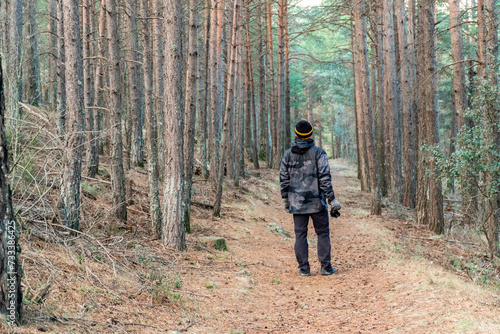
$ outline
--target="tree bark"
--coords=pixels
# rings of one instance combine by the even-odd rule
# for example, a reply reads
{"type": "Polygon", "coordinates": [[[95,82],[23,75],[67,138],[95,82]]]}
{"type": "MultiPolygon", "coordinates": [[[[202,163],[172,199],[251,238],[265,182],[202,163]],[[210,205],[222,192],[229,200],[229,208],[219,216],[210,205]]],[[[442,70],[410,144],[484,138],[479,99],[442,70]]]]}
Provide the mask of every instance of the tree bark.
{"type": "Polygon", "coordinates": [[[48,65],[49,73],[49,100],[48,102],[51,108],[55,110],[57,107],[57,63],[58,59],[57,44],[57,0],[49,0],[49,28],[50,32],[49,41],[49,54],[48,65]]]}
{"type": "Polygon", "coordinates": [[[360,141],[362,147],[366,147],[369,178],[371,183],[370,187],[371,191],[371,215],[381,215],[381,193],[379,185],[378,166],[377,152],[375,148],[375,138],[372,123],[373,122],[372,115],[368,63],[368,54],[366,36],[366,22],[365,11],[363,2],[356,2],[354,6],[355,38],[355,48],[354,52],[356,73],[357,110],[358,118],[358,125],[362,128],[360,132],[360,141]]]}
{"type": "Polygon", "coordinates": [[[395,46],[395,38],[393,18],[393,0],[386,0],[384,3],[384,54],[384,83],[385,103],[386,107],[385,114],[386,142],[385,148],[386,152],[386,163],[389,163],[388,173],[390,185],[390,193],[393,201],[400,203],[402,193],[401,188],[402,184],[401,165],[400,161],[401,157],[401,142],[399,136],[399,132],[400,128],[399,123],[401,119],[398,100],[396,57],[395,46]]]}
{"type": "Polygon", "coordinates": [[[27,68],[26,83],[26,92],[25,101],[36,106],[40,104],[41,99],[40,86],[40,63],[39,58],[38,35],[38,27],[36,17],[36,1],[28,1],[28,15],[27,36],[28,46],[26,50],[26,57],[29,64],[27,68]]]}
{"type": "MultiPolygon", "coordinates": [[[[166,161],[165,158],[164,127],[165,122],[164,115],[164,68],[164,52],[163,29],[163,0],[151,0],[154,20],[152,20],[153,50],[153,84],[154,108],[158,117],[158,130],[161,135],[158,136],[159,152],[159,162],[161,166],[164,166],[166,161]]],[[[162,175],[164,170],[159,168],[160,177],[162,175]]]]}
{"type": "Polygon", "coordinates": [[[58,116],[59,114],[58,124],[60,135],[64,135],[66,131],[66,90],[65,63],[66,59],[65,54],[64,24],[63,5],[63,0],[58,0],[57,16],[58,22],[57,28],[58,42],[58,64],[57,68],[58,74],[58,84],[57,88],[58,102],[58,116]]]}
{"type": "Polygon", "coordinates": [[[117,22],[117,13],[116,0],[105,0],[107,16],[106,19],[109,50],[109,104],[111,124],[112,151],[111,156],[112,161],[111,166],[111,174],[113,205],[113,213],[116,218],[126,221],[127,217],[125,178],[123,162],[122,116],[121,112],[122,106],[122,97],[120,69],[120,46],[117,22]]]}
{"type": "Polygon", "coordinates": [[[138,48],[137,33],[137,20],[136,16],[137,6],[137,0],[126,0],[125,12],[126,16],[125,21],[126,24],[125,29],[126,50],[125,54],[128,73],[129,101],[130,114],[127,116],[131,118],[132,129],[128,130],[132,132],[132,162],[136,165],[142,164],[144,160],[143,151],[143,143],[142,109],[141,92],[139,76],[139,65],[138,67],[139,58],[137,55],[138,48]]]}
{"type": "Polygon", "coordinates": [[[230,59],[231,59],[230,66],[227,73],[227,87],[225,103],[226,103],[225,108],[222,139],[220,147],[221,157],[221,162],[217,172],[216,195],[214,205],[213,215],[219,218],[221,209],[222,194],[224,178],[224,161],[226,161],[226,156],[228,148],[229,138],[228,139],[229,129],[229,122],[233,109],[232,111],[234,96],[234,82],[236,67],[236,58],[238,43],[237,38],[239,30],[239,26],[238,24],[240,7],[239,0],[234,0],[233,21],[234,22],[232,34],[231,54],[230,59]]]}
{"type": "MultiPolygon", "coordinates": [[[[435,47],[434,31],[435,27],[434,16],[435,5],[433,0],[424,0],[418,3],[419,9],[418,18],[418,31],[419,45],[417,53],[417,58],[419,74],[419,88],[418,109],[419,121],[422,125],[421,131],[419,128],[419,142],[424,145],[431,146],[439,143],[438,127],[437,96],[437,77],[435,74],[437,66],[435,47]]],[[[444,230],[443,199],[441,185],[439,175],[439,171],[434,161],[428,157],[429,153],[421,151],[419,155],[419,192],[417,195],[417,216],[419,223],[426,223],[432,231],[438,234],[442,234],[444,230]],[[421,203],[426,200],[427,204],[421,203]],[[421,211],[426,209],[426,213],[421,211]],[[426,174],[428,170],[429,175],[426,174]]]]}
{"type": "Polygon", "coordinates": [[[401,101],[403,117],[403,149],[404,171],[403,194],[403,205],[410,208],[414,208],[416,200],[415,159],[415,139],[414,122],[413,97],[412,93],[414,86],[414,79],[412,75],[410,52],[408,42],[408,32],[406,19],[405,0],[396,0],[395,4],[398,29],[400,64],[401,85],[402,95],[401,101]]]}
{"type": "Polygon", "coordinates": [[[8,159],[9,157],[5,123],[5,115],[6,111],[5,104],[4,83],[2,61],[0,54],[0,189],[1,193],[0,210],[0,314],[6,314],[7,322],[11,324],[19,324],[22,317],[22,296],[21,279],[23,275],[22,263],[20,255],[21,251],[19,244],[19,230],[13,209],[11,188],[8,175],[9,173],[9,166],[8,159]]]}
{"type": "MultiPolygon", "coordinates": [[[[159,180],[158,147],[158,133],[157,116],[154,109],[153,68],[153,57],[152,50],[153,48],[151,34],[151,25],[149,20],[144,20],[142,27],[142,44],[144,52],[143,62],[144,76],[145,104],[145,112],[147,143],[146,147],[148,163],[148,187],[149,209],[151,220],[153,236],[157,239],[161,237],[161,208],[159,196],[159,180]]],[[[152,13],[150,0],[142,0],[141,17],[149,17],[152,13]]]]}
{"type": "Polygon", "coordinates": [[[185,182],[184,203],[186,231],[190,234],[190,217],[193,170],[196,115],[197,86],[198,66],[198,59],[199,55],[198,50],[198,0],[190,0],[189,5],[189,37],[188,54],[186,78],[185,110],[186,126],[184,136],[184,152],[186,152],[185,167],[185,172],[186,178],[185,182]]]}
{"type": "Polygon", "coordinates": [[[165,19],[164,23],[165,53],[164,74],[165,80],[169,83],[164,92],[164,117],[166,121],[164,133],[165,156],[166,160],[164,176],[163,215],[163,230],[162,235],[163,243],[167,246],[179,250],[186,249],[185,236],[186,228],[184,218],[183,194],[184,190],[184,153],[182,149],[184,145],[184,114],[182,96],[182,66],[183,62],[181,46],[182,42],[182,0],[164,0],[164,13],[165,19]]]}
{"type": "Polygon", "coordinates": [[[8,107],[16,118],[21,118],[21,106],[17,103],[22,101],[22,69],[21,65],[23,28],[22,5],[22,0],[10,0],[9,23],[10,23],[9,32],[8,68],[9,91],[9,105],[8,107]]]}
{"type": "Polygon", "coordinates": [[[248,139],[250,143],[251,149],[252,158],[255,169],[259,169],[259,146],[257,132],[257,112],[255,106],[255,96],[253,74],[252,58],[250,34],[250,18],[251,20],[249,5],[250,0],[243,0],[244,2],[246,14],[245,23],[245,39],[246,59],[247,65],[248,87],[248,93],[249,95],[247,99],[250,102],[247,106],[249,113],[251,126],[250,127],[251,131],[251,135],[248,139]]]}
{"type": "Polygon", "coordinates": [[[277,92],[276,88],[275,77],[274,63],[273,42],[272,19],[272,11],[271,0],[267,0],[267,30],[268,38],[267,42],[268,46],[269,79],[270,83],[270,97],[269,95],[270,105],[269,109],[270,111],[270,120],[272,143],[272,147],[273,149],[271,157],[271,165],[275,168],[279,167],[280,159],[280,155],[278,150],[277,152],[277,145],[279,133],[279,129],[277,127],[277,115],[276,104],[277,98],[275,94],[277,92]]]}
{"type": "Polygon", "coordinates": [[[100,146],[103,141],[101,138],[104,114],[104,110],[107,105],[104,89],[104,78],[107,74],[106,67],[107,63],[104,59],[107,55],[106,19],[106,0],[101,0],[101,4],[100,9],[98,23],[97,54],[94,84],[94,96],[93,129],[95,132],[93,135],[94,140],[90,143],[90,147],[87,153],[88,157],[88,164],[87,175],[90,177],[95,177],[97,175],[99,166],[99,156],[100,146]]]}
{"type": "Polygon", "coordinates": [[[82,159],[84,138],[85,124],[83,100],[83,86],[79,83],[83,82],[82,45],[80,34],[79,11],[77,0],[63,0],[62,6],[64,17],[65,49],[67,58],[65,64],[65,76],[67,80],[65,86],[68,105],[67,112],[67,126],[65,136],[65,154],[63,160],[63,174],[61,188],[61,216],[65,225],[75,230],[79,230],[80,206],[80,188],[82,164],[82,159]]]}
{"type": "Polygon", "coordinates": [[[84,0],[82,8],[83,42],[83,55],[84,59],[83,64],[84,90],[84,107],[86,119],[87,141],[88,148],[87,153],[87,169],[90,177],[95,177],[97,170],[94,164],[94,159],[92,150],[98,147],[93,147],[96,134],[94,131],[94,93],[92,85],[92,72],[93,62],[90,58],[91,56],[91,27],[90,23],[92,12],[91,5],[91,1],[87,0],[84,0]]]}

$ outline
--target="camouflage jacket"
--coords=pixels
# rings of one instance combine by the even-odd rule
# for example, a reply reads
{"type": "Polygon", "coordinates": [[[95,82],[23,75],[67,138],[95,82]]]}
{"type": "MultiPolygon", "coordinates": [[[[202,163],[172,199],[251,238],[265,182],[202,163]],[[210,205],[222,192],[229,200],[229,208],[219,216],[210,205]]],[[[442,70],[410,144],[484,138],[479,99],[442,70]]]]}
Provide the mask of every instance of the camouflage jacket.
{"type": "Polygon", "coordinates": [[[297,138],[290,149],[285,152],[281,162],[280,171],[281,194],[282,198],[288,198],[290,206],[290,213],[295,214],[310,214],[320,212],[328,208],[326,199],[332,200],[335,198],[332,186],[330,170],[326,152],[322,149],[314,145],[314,139],[301,140],[297,138]]]}

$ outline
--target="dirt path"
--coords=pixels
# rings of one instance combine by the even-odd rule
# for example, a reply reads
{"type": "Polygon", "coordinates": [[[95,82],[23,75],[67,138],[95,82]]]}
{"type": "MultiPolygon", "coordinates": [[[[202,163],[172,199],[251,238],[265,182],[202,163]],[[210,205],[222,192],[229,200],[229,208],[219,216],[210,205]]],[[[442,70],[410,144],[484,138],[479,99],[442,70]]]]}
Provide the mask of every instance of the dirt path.
{"type": "Polygon", "coordinates": [[[399,255],[391,232],[383,226],[388,217],[376,218],[367,215],[369,209],[367,196],[358,191],[359,186],[352,169],[339,162],[333,162],[332,174],[337,197],[343,204],[342,217],[331,220],[332,240],[332,261],[339,274],[328,277],[317,275],[320,267],[316,257],[314,229],[309,228],[312,277],[299,277],[296,273],[296,263],[293,251],[293,227],[291,216],[282,211],[275,171],[263,171],[262,180],[243,185],[243,201],[235,198],[233,204],[225,207],[223,220],[201,222],[195,226],[195,232],[219,233],[227,239],[229,252],[216,252],[207,254],[208,266],[199,266],[200,256],[189,251],[184,260],[201,271],[186,270],[183,274],[184,289],[200,295],[193,295],[193,302],[198,304],[199,308],[188,331],[195,333],[377,333],[390,332],[437,333],[500,333],[500,315],[496,293],[471,284],[421,258],[405,258],[399,255]]]}

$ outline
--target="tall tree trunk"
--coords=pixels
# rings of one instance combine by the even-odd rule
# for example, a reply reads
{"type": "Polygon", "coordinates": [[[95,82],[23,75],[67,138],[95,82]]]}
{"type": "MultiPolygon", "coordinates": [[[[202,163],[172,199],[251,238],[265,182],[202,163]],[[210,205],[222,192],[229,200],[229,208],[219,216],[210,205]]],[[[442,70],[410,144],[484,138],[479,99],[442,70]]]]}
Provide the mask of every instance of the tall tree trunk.
{"type": "Polygon", "coordinates": [[[200,115],[200,122],[199,129],[201,133],[202,157],[202,174],[206,180],[208,177],[208,147],[207,143],[208,139],[209,131],[207,119],[208,115],[208,109],[210,96],[208,92],[210,88],[210,74],[212,70],[209,65],[210,55],[211,30],[214,28],[211,25],[211,17],[212,13],[210,5],[211,0],[205,0],[205,13],[204,34],[205,40],[203,44],[204,50],[204,75],[203,89],[200,89],[200,101],[199,105],[200,115]]]}
{"type": "Polygon", "coordinates": [[[94,99],[93,126],[94,134],[90,134],[94,139],[90,144],[89,152],[87,152],[88,158],[88,164],[87,175],[90,177],[95,177],[97,175],[99,166],[99,157],[100,145],[103,141],[100,137],[102,133],[104,110],[106,108],[107,104],[104,91],[104,78],[107,72],[105,64],[107,63],[104,59],[107,54],[106,20],[106,0],[101,0],[98,23],[97,56],[94,83],[94,99]]]}
{"type": "Polygon", "coordinates": [[[84,0],[82,8],[83,42],[83,55],[84,59],[83,64],[84,90],[84,106],[86,113],[86,126],[88,142],[87,143],[88,147],[87,156],[88,161],[87,168],[90,177],[94,177],[97,172],[96,167],[92,166],[94,157],[92,151],[96,134],[94,131],[94,91],[92,85],[92,74],[93,60],[90,59],[91,55],[91,44],[92,34],[90,21],[91,19],[92,11],[91,7],[92,5],[90,0],[84,0]]]}
{"type": "Polygon", "coordinates": [[[272,134],[270,114],[270,109],[271,101],[268,105],[267,90],[267,71],[266,67],[267,41],[266,35],[267,19],[267,9],[265,0],[260,0],[257,15],[259,19],[259,41],[260,39],[259,50],[260,60],[259,65],[260,87],[260,106],[262,118],[262,124],[261,128],[262,132],[261,136],[264,144],[261,147],[266,149],[266,167],[271,169],[272,157],[272,134]]]}
{"type": "Polygon", "coordinates": [[[278,155],[275,161],[275,168],[279,168],[280,163],[283,150],[283,145],[282,145],[284,134],[284,109],[285,105],[284,100],[284,65],[285,60],[284,55],[284,0],[278,0],[278,19],[277,42],[277,62],[276,66],[277,76],[277,111],[276,109],[277,117],[277,125],[276,123],[277,135],[275,144],[276,146],[276,152],[278,155]]]}
{"type": "Polygon", "coordinates": [[[388,175],[390,180],[390,191],[392,199],[397,203],[401,202],[401,197],[402,193],[401,189],[402,183],[400,158],[401,160],[401,142],[398,134],[400,129],[399,124],[400,118],[400,113],[397,92],[397,72],[396,63],[395,40],[393,17],[393,0],[386,0],[384,3],[384,54],[384,77],[385,81],[384,84],[385,102],[386,108],[385,112],[386,142],[385,151],[386,149],[386,163],[389,163],[388,175]]]}
{"type": "Polygon", "coordinates": [[[354,55],[355,59],[357,94],[357,113],[361,108],[361,112],[358,115],[361,127],[364,128],[364,144],[366,146],[368,165],[368,170],[370,174],[371,190],[372,197],[371,202],[371,214],[376,215],[381,215],[381,192],[379,186],[378,165],[377,152],[375,148],[375,138],[372,123],[372,115],[368,67],[368,54],[366,36],[366,23],[364,2],[357,2],[354,6],[355,36],[355,51],[354,55]]]}
{"type": "Polygon", "coordinates": [[[403,205],[411,208],[415,208],[416,194],[415,165],[415,145],[414,138],[415,134],[413,116],[414,116],[412,92],[414,85],[414,78],[412,77],[410,51],[409,51],[405,4],[404,0],[396,0],[395,6],[396,10],[399,44],[398,42],[401,65],[400,73],[401,77],[401,84],[402,96],[401,101],[403,117],[403,146],[404,172],[403,195],[403,205]]]}
{"type": "Polygon", "coordinates": [[[65,136],[65,155],[63,159],[63,175],[61,187],[61,213],[62,219],[65,225],[75,230],[79,230],[80,208],[80,188],[84,137],[85,125],[83,98],[83,86],[79,83],[83,82],[82,45],[80,34],[79,11],[77,0],[63,0],[64,25],[65,41],[65,49],[67,58],[65,63],[66,93],[68,105],[67,112],[67,126],[65,136]]]}
{"type": "MultiPolygon", "coordinates": [[[[465,119],[464,113],[468,107],[468,103],[467,92],[465,82],[465,67],[463,51],[462,21],[460,15],[460,2],[457,0],[449,0],[450,18],[450,25],[451,47],[453,64],[453,94],[457,128],[462,130],[463,126],[470,126],[469,122],[465,119]]],[[[470,191],[471,186],[468,181],[462,182],[462,207],[465,214],[464,221],[466,224],[470,223],[471,218],[474,214],[474,202],[473,195],[470,191]]],[[[463,146],[462,142],[453,142],[452,145],[463,146]]],[[[468,177],[463,177],[464,181],[468,179],[472,180],[472,174],[468,177]]]]}
{"type": "Polygon", "coordinates": [[[243,53],[243,47],[241,44],[237,49],[236,71],[235,75],[237,78],[236,82],[238,86],[236,87],[237,92],[235,104],[235,108],[237,108],[239,117],[238,122],[237,156],[235,163],[235,176],[234,185],[239,188],[239,180],[241,176],[244,176],[244,168],[245,162],[244,152],[245,130],[244,97],[245,99],[244,63],[242,59],[243,53]]]}
{"type": "Polygon", "coordinates": [[[487,36],[486,25],[485,0],[477,0],[477,19],[478,27],[477,38],[478,50],[477,52],[479,65],[478,63],[477,73],[479,78],[482,78],[485,70],[487,66],[487,51],[486,40],[487,36]]]}
{"type": "Polygon", "coordinates": [[[263,17],[265,19],[264,12],[261,8],[265,5],[263,0],[258,0],[256,16],[258,21],[258,43],[259,65],[259,87],[260,119],[260,147],[265,153],[267,167],[269,168],[271,154],[269,140],[268,116],[267,93],[266,71],[265,38],[265,25],[263,22],[263,17]]]}
{"type": "Polygon", "coordinates": [[[28,7],[28,15],[27,36],[28,46],[26,50],[26,57],[29,64],[27,68],[26,83],[26,102],[35,105],[39,105],[41,100],[40,85],[40,63],[39,58],[38,35],[38,27],[36,17],[36,1],[28,1],[27,5],[28,7]]]}
{"type": "Polygon", "coordinates": [[[23,24],[22,7],[22,0],[10,0],[9,23],[10,23],[9,32],[9,43],[8,58],[9,60],[7,69],[9,70],[8,76],[10,93],[9,91],[9,105],[8,107],[16,118],[21,118],[21,108],[18,102],[22,101],[22,69],[21,64],[22,42],[23,32],[22,28],[23,24]]]}
{"type": "MultiPolygon", "coordinates": [[[[152,20],[153,26],[152,32],[153,38],[153,84],[154,108],[155,111],[158,116],[158,129],[160,134],[158,138],[159,150],[159,162],[161,166],[164,166],[166,161],[165,158],[164,127],[165,122],[164,115],[164,68],[164,52],[163,29],[163,0],[151,0],[153,13],[151,15],[155,18],[152,20]]],[[[160,168],[159,172],[161,176],[164,170],[160,168]]]]}
{"type": "Polygon", "coordinates": [[[113,212],[116,218],[126,221],[127,217],[125,178],[123,162],[122,116],[121,112],[122,106],[122,97],[120,69],[120,56],[119,52],[120,48],[117,21],[117,11],[116,0],[106,0],[106,8],[107,15],[106,19],[109,50],[109,104],[111,123],[112,152],[111,155],[111,172],[112,192],[114,209],[113,212]]]}
{"type": "MultiPolygon", "coordinates": [[[[145,106],[147,145],[146,144],[148,163],[148,184],[149,209],[151,220],[153,234],[155,238],[161,238],[161,209],[159,197],[159,185],[158,140],[158,135],[157,116],[154,109],[153,84],[153,59],[152,50],[153,48],[151,34],[151,25],[149,20],[144,20],[142,28],[142,44],[144,52],[143,64],[144,74],[145,106]]],[[[151,15],[150,0],[142,0],[141,16],[145,18],[151,15]]]]}
{"type": "Polygon", "coordinates": [[[383,21],[384,17],[383,12],[383,6],[380,2],[376,10],[377,24],[377,47],[376,51],[377,69],[377,81],[378,93],[376,123],[377,156],[378,156],[380,176],[380,183],[382,195],[386,196],[388,192],[386,161],[386,150],[385,146],[386,142],[385,123],[385,88],[384,90],[385,81],[384,54],[385,56],[384,46],[383,21]]]}
{"type": "MultiPolygon", "coordinates": [[[[433,0],[424,0],[418,3],[419,9],[418,18],[418,34],[419,44],[417,53],[417,57],[419,74],[419,89],[418,108],[419,122],[423,125],[422,132],[419,128],[419,143],[426,145],[431,146],[439,143],[438,127],[437,96],[437,77],[435,74],[437,66],[435,47],[434,31],[435,27],[434,16],[435,5],[433,0]]],[[[430,229],[438,234],[442,234],[444,230],[443,199],[441,185],[439,175],[439,171],[434,161],[428,158],[428,154],[421,151],[419,155],[419,173],[422,179],[419,178],[418,188],[422,188],[417,196],[417,218],[422,221],[418,221],[428,224],[430,229]],[[428,172],[431,177],[424,175],[428,172]],[[428,204],[421,204],[424,200],[428,204]],[[420,212],[427,209],[426,213],[420,212]]]]}
{"type": "Polygon", "coordinates": [[[243,0],[245,8],[246,15],[245,22],[245,37],[246,59],[247,65],[248,87],[248,93],[249,95],[247,99],[250,103],[247,107],[249,111],[251,135],[248,139],[250,143],[251,147],[251,151],[253,163],[255,169],[259,169],[259,158],[258,154],[259,150],[259,146],[257,132],[257,117],[255,105],[255,96],[253,74],[252,57],[250,35],[250,18],[251,20],[249,5],[250,0],[243,0]]]}
{"type": "Polygon", "coordinates": [[[183,62],[181,49],[182,41],[182,0],[164,0],[164,27],[165,49],[164,78],[169,84],[164,93],[164,117],[166,121],[164,134],[165,156],[166,160],[164,176],[165,174],[163,201],[163,242],[166,246],[181,250],[186,249],[185,236],[186,228],[184,218],[183,194],[184,190],[184,153],[182,149],[184,145],[184,114],[182,96],[182,66],[183,62]]]}
{"type": "Polygon", "coordinates": [[[131,118],[132,128],[128,130],[133,133],[132,138],[132,160],[135,165],[139,165],[143,163],[144,159],[143,154],[143,139],[142,112],[141,87],[139,77],[139,70],[138,66],[139,58],[137,55],[138,48],[137,33],[137,20],[136,15],[137,7],[137,0],[127,0],[127,3],[125,7],[126,15],[126,25],[125,29],[126,33],[126,50],[125,54],[128,73],[129,101],[129,107],[130,109],[129,118],[131,118]]]}
{"type": "Polygon", "coordinates": [[[221,157],[219,168],[217,172],[216,194],[214,206],[213,215],[217,217],[220,216],[222,195],[224,176],[224,171],[225,167],[223,161],[225,163],[229,140],[228,136],[229,132],[229,121],[233,111],[232,109],[234,97],[234,82],[236,67],[236,58],[238,43],[237,38],[239,30],[239,25],[238,25],[240,5],[239,4],[239,0],[234,0],[233,21],[234,22],[232,34],[231,54],[230,59],[231,59],[227,74],[227,88],[225,103],[226,103],[224,117],[222,138],[220,147],[221,157]]]}
{"type": "Polygon", "coordinates": [[[288,4],[288,0],[284,0],[284,43],[285,65],[285,80],[284,84],[285,104],[285,112],[284,129],[285,133],[284,140],[284,150],[289,149],[288,148],[291,143],[291,117],[290,94],[290,60],[289,37],[289,27],[288,4]]]}
{"type": "Polygon", "coordinates": [[[58,59],[57,44],[57,0],[49,0],[49,28],[50,32],[49,41],[49,100],[48,102],[51,108],[55,110],[57,107],[57,63],[58,59]]]}
{"type": "Polygon", "coordinates": [[[224,163],[220,159],[220,153],[218,149],[220,141],[220,112],[223,89],[222,90],[221,79],[223,82],[222,63],[222,46],[219,40],[222,38],[223,14],[223,0],[212,0],[212,14],[211,25],[213,28],[211,32],[211,52],[210,56],[211,80],[210,98],[211,122],[211,129],[210,133],[211,139],[211,151],[210,156],[213,172],[211,175],[215,184],[217,181],[217,172],[219,163],[224,163]]]}
{"type": "Polygon", "coordinates": [[[271,129],[272,145],[273,151],[271,157],[271,166],[275,167],[279,166],[280,161],[280,157],[279,151],[276,151],[278,138],[279,134],[279,130],[277,127],[277,117],[276,102],[278,97],[275,95],[277,91],[276,88],[275,80],[274,61],[273,44],[272,17],[272,11],[271,0],[267,0],[267,30],[268,38],[267,42],[268,50],[269,75],[270,83],[270,94],[269,98],[270,102],[270,109],[269,107],[270,115],[270,123],[271,129]]]}
{"type": "Polygon", "coordinates": [[[192,184],[193,172],[196,113],[197,86],[198,66],[197,68],[199,55],[198,50],[198,0],[190,0],[189,5],[189,37],[188,54],[186,78],[185,110],[186,126],[184,136],[184,152],[186,152],[185,167],[185,175],[186,175],[184,196],[185,195],[184,203],[186,231],[190,234],[190,219],[192,184]]]}
{"type": "MultiPolygon", "coordinates": [[[[498,15],[497,0],[485,0],[486,25],[487,71],[483,80],[489,80],[489,84],[498,87],[498,24],[497,26],[498,15]]],[[[497,188],[489,197],[487,203],[488,227],[490,235],[488,238],[490,249],[490,258],[498,254],[500,247],[499,241],[500,237],[499,233],[500,215],[499,209],[500,203],[500,192],[497,188]]],[[[500,111],[496,105],[488,109],[484,118],[486,133],[485,135],[487,144],[494,148],[488,152],[488,165],[493,166],[498,159],[493,152],[500,150],[500,134],[499,127],[500,111]]],[[[494,185],[500,178],[500,171],[490,169],[485,172],[484,178],[486,184],[495,189],[494,185]]],[[[494,100],[498,100],[498,93],[496,93],[494,100]]]]}
{"type": "Polygon", "coordinates": [[[19,230],[14,213],[12,202],[12,196],[8,174],[9,170],[8,158],[9,158],[5,124],[5,115],[6,111],[5,104],[4,83],[2,61],[0,54],[0,189],[1,193],[0,208],[0,313],[5,314],[9,324],[19,324],[22,316],[22,296],[21,279],[23,275],[22,263],[20,257],[21,249],[19,245],[19,230]]]}
{"type": "Polygon", "coordinates": [[[65,39],[63,7],[63,0],[58,0],[57,16],[58,22],[57,28],[58,44],[58,64],[57,68],[58,74],[58,84],[57,88],[58,92],[58,116],[59,114],[58,124],[60,135],[64,135],[66,131],[66,108],[67,104],[66,97],[66,89],[65,64],[66,60],[65,53],[65,39]]]}

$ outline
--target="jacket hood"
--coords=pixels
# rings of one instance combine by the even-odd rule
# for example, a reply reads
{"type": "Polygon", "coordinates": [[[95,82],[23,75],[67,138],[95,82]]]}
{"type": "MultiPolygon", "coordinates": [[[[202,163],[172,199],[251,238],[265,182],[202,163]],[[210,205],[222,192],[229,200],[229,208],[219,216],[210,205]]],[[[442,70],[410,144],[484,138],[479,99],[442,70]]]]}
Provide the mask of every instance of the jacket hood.
{"type": "Polygon", "coordinates": [[[314,141],[312,138],[303,140],[305,139],[296,138],[292,144],[291,149],[292,153],[299,154],[305,154],[310,148],[314,146],[314,141]]]}

